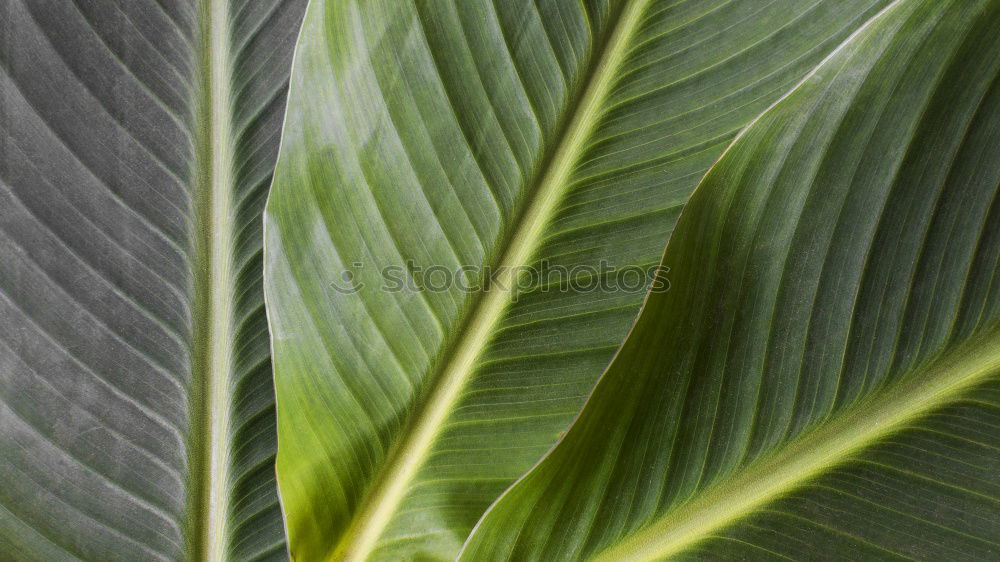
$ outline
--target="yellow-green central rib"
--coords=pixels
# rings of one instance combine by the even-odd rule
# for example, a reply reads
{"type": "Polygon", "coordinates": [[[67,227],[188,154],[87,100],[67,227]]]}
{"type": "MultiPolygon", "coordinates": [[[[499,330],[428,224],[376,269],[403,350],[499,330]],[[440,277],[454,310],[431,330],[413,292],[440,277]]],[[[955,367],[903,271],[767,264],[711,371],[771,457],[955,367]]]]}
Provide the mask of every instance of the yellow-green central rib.
{"type": "Polygon", "coordinates": [[[331,557],[335,560],[364,560],[370,554],[403,498],[413,478],[457,400],[475,365],[511,300],[514,277],[520,266],[527,265],[538,248],[545,228],[552,218],[565,192],[572,169],[600,115],[600,109],[606,99],[649,0],[633,0],[623,10],[587,85],[577,108],[533,198],[526,209],[499,264],[495,287],[484,294],[469,320],[464,332],[434,383],[434,388],[412,426],[412,430],[400,445],[331,557]]]}
{"type": "Polygon", "coordinates": [[[856,453],[906,426],[916,419],[959,398],[962,392],[991,376],[1000,375],[1000,329],[994,328],[939,357],[909,379],[907,383],[883,392],[878,396],[853,408],[838,419],[812,432],[771,457],[765,458],[717,485],[694,501],[663,517],[597,555],[595,561],[653,560],[669,558],[749,514],[753,510],[794,490],[809,480],[847,460],[856,453]]]}
{"type": "Polygon", "coordinates": [[[186,531],[186,551],[193,560],[220,561],[225,559],[229,500],[229,447],[233,329],[233,267],[232,254],[234,230],[233,201],[233,144],[231,132],[231,68],[229,46],[229,0],[202,0],[199,61],[195,171],[196,189],[194,200],[196,221],[194,333],[189,458],[190,480],[188,494],[189,519],[186,531]]]}

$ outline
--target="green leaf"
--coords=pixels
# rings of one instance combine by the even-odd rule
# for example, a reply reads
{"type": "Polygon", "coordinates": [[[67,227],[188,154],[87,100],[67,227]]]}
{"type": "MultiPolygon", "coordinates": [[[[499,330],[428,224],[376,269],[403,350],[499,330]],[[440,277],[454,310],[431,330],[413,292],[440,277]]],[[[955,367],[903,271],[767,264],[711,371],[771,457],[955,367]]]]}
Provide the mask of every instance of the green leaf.
{"type": "Polygon", "coordinates": [[[453,558],[484,509],[551,446],[567,426],[633,321],[677,214],[699,179],[740,129],[789,89],[858,27],[888,3],[880,0],[722,0],[587,2],[514,0],[437,2],[313,0],[297,50],[279,162],[266,213],[265,289],[273,340],[279,427],[278,476],[293,556],[301,560],[383,558],[453,558]],[[605,286],[564,291],[520,271],[545,265],[605,286]],[[463,266],[492,267],[499,277],[487,292],[445,281],[463,266]],[[641,269],[644,281],[629,291],[622,286],[641,269]],[[617,272],[597,270],[602,261],[617,272]]]}
{"type": "Polygon", "coordinates": [[[261,281],[261,212],[278,144],[290,59],[305,0],[72,0],[3,0],[0,9],[0,481],[0,557],[5,560],[200,560],[288,558],[273,474],[275,440],[273,399],[261,281]]]}
{"type": "Polygon", "coordinates": [[[1000,34],[1000,1],[897,0],[817,69],[813,75],[747,129],[706,176],[679,219],[662,261],[670,267],[670,291],[651,294],[629,337],[561,443],[494,504],[465,545],[463,560],[835,559],[995,560],[1000,536],[1000,432],[1000,296],[995,282],[1000,251],[1000,34]]]}

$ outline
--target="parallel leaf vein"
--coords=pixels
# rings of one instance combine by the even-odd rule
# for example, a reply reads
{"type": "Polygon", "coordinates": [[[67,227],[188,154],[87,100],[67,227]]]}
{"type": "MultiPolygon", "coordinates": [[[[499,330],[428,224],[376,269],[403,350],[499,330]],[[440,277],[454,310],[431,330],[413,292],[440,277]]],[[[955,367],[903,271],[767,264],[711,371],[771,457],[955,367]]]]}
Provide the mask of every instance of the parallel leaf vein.
{"type": "Polygon", "coordinates": [[[592,72],[580,99],[532,197],[515,227],[497,268],[498,274],[494,290],[484,293],[469,317],[459,338],[432,382],[432,390],[411,421],[410,430],[397,445],[331,557],[338,560],[364,560],[370,555],[409,489],[420,466],[424,463],[436,437],[445,425],[471,375],[510,303],[514,278],[521,265],[527,264],[540,247],[546,227],[552,221],[567,190],[574,165],[584,150],[594,127],[603,113],[603,106],[625,59],[649,0],[633,0],[624,7],[592,72]]]}

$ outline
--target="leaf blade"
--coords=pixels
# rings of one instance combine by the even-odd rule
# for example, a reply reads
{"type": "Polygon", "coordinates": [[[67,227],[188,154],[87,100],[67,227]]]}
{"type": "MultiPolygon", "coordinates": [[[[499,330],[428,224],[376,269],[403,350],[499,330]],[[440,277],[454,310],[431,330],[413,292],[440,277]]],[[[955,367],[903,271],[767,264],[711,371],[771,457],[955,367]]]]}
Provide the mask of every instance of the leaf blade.
{"type": "MultiPolygon", "coordinates": [[[[803,557],[813,550],[798,541],[777,542],[769,532],[788,536],[790,523],[806,528],[832,552],[863,544],[867,555],[929,557],[979,552],[995,528],[995,509],[954,495],[950,499],[982,510],[978,524],[964,524],[939,489],[935,507],[951,516],[912,518],[871,507],[863,493],[830,485],[830,479],[861,481],[851,474],[899,436],[921,432],[938,412],[977,398],[988,411],[996,365],[995,301],[982,287],[994,272],[996,169],[988,155],[995,147],[995,63],[975,54],[999,48],[989,31],[998,14],[996,2],[950,5],[898,1],[799,88],[747,130],[709,174],[686,209],[663,258],[677,273],[669,293],[652,295],[638,323],[569,434],[549,456],[493,506],[468,543],[463,555],[648,559],[697,555],[803,557]],[[839,422],[868,416],[881,439],[867,449],[848,448],[819,463],[824,470],[796,472],[788,454],[804,443],[834,443],[852,432],[837,433],[839,422]],[[959,385],[941,393],[927,373],[948,360],[970,361],[968,381],[946,370],[939,382],[959,385]],[[710,515],[759,492],[766,496],[743,511],[750,518],[743,524],[710,515]],[[599,441],[604,451],[586,467],[573,467],[599,441]],[[851,514],[869,525],[840,523],[832,513],[851,514]],[[579,490],[602,490],[595,498],[575,496],[568,481],[579,490]],[[835,511],[831,493],[821,494],[822,484],[842,495],[835,511]],[[784,477],[797,480],[771,489],[768,483],[784,477]],[[904,405],[899,420],[880,417],[904,405]],[[922,532],[943,542],[913,541],[922,532]],[[910,391],[928,395],[906,404],[910,391]],[[950,526],[973,536],[942,532],[950,526]],[[641,348],[663,350],[644,356],[641,348]]],[[[956,471],[951,486],[989,487],[956,471]]],[[[995,455],[980,447],[979,466],[994,466],[995,455]]],[[[883,492],[874,496],[886,504],[907,504],[883,492]]],[[[926,489],[926,479],[906,480],[917,490],[926,489]]]]}
{"type": "Polygon", "coordinates": [[[267,473],[274,452],[273,407],[259,268],[261,201],[275,156],[286,72],[302,2],[16,2],[0,7],[0,111],[3,115],[0,136],[0,244],[6,262],[0,277],[0,392],[2,407],[0,474],[11,484],[0,498],[0,553],[19,559],[176,559],[201,556],[217,558],[286,557],[273,476],[267,473]],[[201,448],[210,449],[215,442],[215,477],[201,474],[201,448]],[[214,346],[226,358],[210,376],[204,348],[214,346]],[[208,417],[221,421],[212,439],[199,436],[208,417]],[[201,402],[210,377],[219,400],[201,402]],[[211,504],[195,490],[216,483],[211,504]],[[212,105],[219,120],[214,127],[200,109],[212,105]],[[205,329],[210,307],[218,310],[214,331],[205,329]],[[234,103],[260,113],[230,116],[234,103]],[[263,76],[239,72],[240,65],[261,69],[263,76]],[[211,152],[222,153],[212,179],[211,152]],[[215,235],[219,252],[208,258],[215,235]]]}
{"type": "Polygon", "coordinates": [[[358,556],[451,558],[483,508],[558,437],[627,329],[641,300],[642,290],[548,293],[540,285],[513,298],[488,293],[480,300],[453,287],[433,292],[420,285],[390,294],[377,291],[387,266],[404,282],[416,267],[442,266],[454,273],[461,265],[591,267],[603,262],[643,270],[653,265],[691,187],[737,132],[885,3],[712,2],[603,4],[463,3],[440,5],[317,3],[311,9],[299,49],[281,157],[267,213],[267,294],[277,367],[279,411],[279,477],[295,555],[310,558],[342,555],[360,535],[358,556]],[[575,134],[577,98],[586,100],[589,83],[598,83],[597,113],[575,134]],[[463,331],[477,323],[482,306],[489,312],[475,346],[455,346],[463,331]],[[367,287],[354,295],[338,290],[348,272],[367,287]],[[426,407],[440,393],[461,400],[451,409],[426,407]],[[456,377],[442,377],[452,354],[461,358],[456,377]],[[699,32],[713,39],[703,51],[688,47],[699,32]],[[760,19],[747,33],[723,33],[739,23],[760,19]],[[616,43],[613,23],[623,21],[629,37],[616,43]],[[374,497],[401,498],[399,509],[389,509],[374,497]],[[616,63],[601,71],[606,46],[616,63]],[[407,436],[430,426],[412,448],[407,436]],[[526,238],[513,234],[539,220],[526,238]],[[732,71],[752,61],[754,73],[732,71]],[[399,465],[393,455],[420,460],[399,465]]]}

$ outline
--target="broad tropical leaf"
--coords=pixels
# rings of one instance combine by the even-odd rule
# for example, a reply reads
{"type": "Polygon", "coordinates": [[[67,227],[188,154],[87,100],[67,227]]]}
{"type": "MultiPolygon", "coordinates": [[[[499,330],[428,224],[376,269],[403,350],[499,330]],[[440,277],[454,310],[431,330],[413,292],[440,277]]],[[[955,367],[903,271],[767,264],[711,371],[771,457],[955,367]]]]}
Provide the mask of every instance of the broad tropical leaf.
{"type": "Polygon", "coordinates": [[[268,347],[261,286],[261,211],[276,152],[291,54],[305,0],[4,0],[0,5],[0,558],[6,560],[201,560],[287,558],[273,475],[274,419],[268,347]]]}
{"type": "Polygon", "coordinates": [[[628,289],[637,272],[656,265],[680,208],[699,179],[740,129],[798,82],[841,42],[888,3],[880,0],[759,0],[505,1],[314,0],[308,9],[294,67],[282,146],[265,220],[265,287],[273,340],[279,427],[278,475],[293,556],[302,560],[419,557],[452,559],[487,505],[550,447],[564,430],[633,321],[649,278],[628,289]],[[489,290],[465,290],[479,278],[447,283],[462,268],[492,267],[497,276],[489,290]],[[592,282],[566,291],[555,285],[562,271],[592,282]],[[525,268],[558,272],[553,277],[518,275],[525,268]]]}
{"type": "Polygon", "coordinates": [[[670,291],[651,294],[633,330],[562,442],[490,508],[462,552],[467,560],[842,559],[992,560],[1000,555],[1000,293],[996,282],[1000,243],[1000,3],[996,0],[897,0],[820,66],[815,73],[746,130],[706,176],[681,215],[662,260],[669,268],[670,291]]]}

